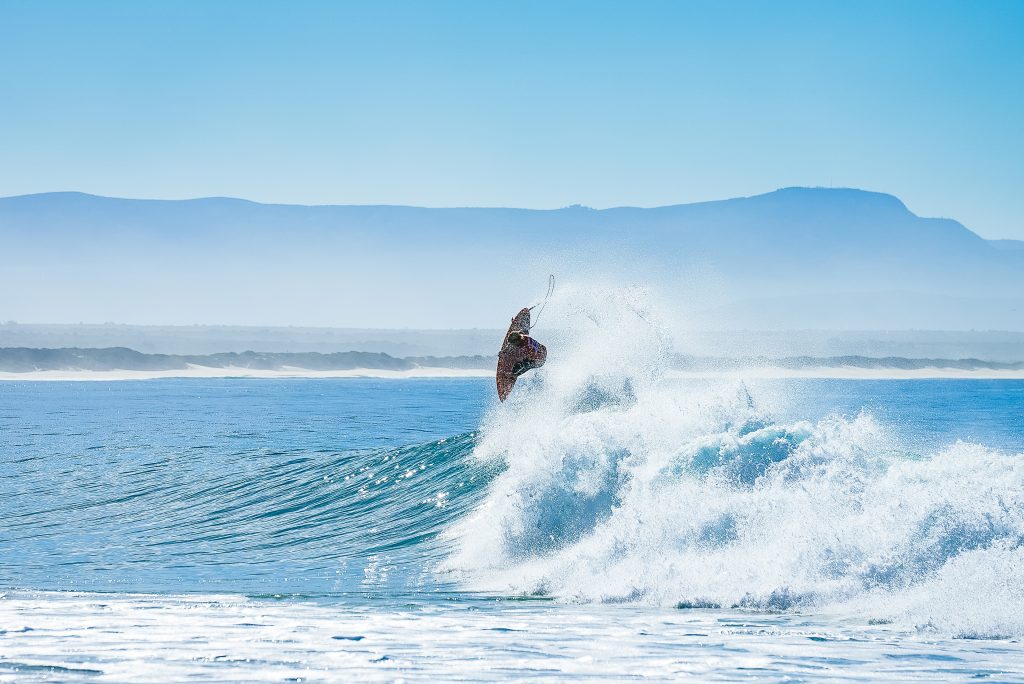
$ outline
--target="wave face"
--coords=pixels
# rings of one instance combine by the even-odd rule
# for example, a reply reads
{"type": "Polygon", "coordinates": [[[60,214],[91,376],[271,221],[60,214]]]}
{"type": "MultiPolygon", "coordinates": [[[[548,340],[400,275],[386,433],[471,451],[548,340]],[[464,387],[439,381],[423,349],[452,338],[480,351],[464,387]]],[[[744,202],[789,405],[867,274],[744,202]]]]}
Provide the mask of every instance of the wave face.
{"type": "Polygon", "coordinates": [[[139,463],[112,473],[124,483],[108,489],[92,484],[68,497],[68,486],[47,498],[38,490],[35,505],[17,511],[11,500],[0,506],[5,520],[0,547],[7,554],[1,567],[16,587],[78,589],[118,588],[150,591],[219,589],[249,591],[298,592],[405,589],[435,585],[435,579],[425,568],[444,554],[436,536],[473,506],[490,476],[485,468],[465,463],[474,443],[472,433],[417,446],[323,455],[300,453],[237,454],[234,460],[217,462],[217,470],[198,475],[191,467],[177,468],[159,460],[139,463]]]}
{"type": "Polygon", "coordinates": [[[437,536],[479,503],[495,469],[472,459],[474,432],[422,441],[474,423],[483,388],[477,381],[453,380],[393,384],[388,381],[216,380],[178,380],[137,382],[0,384],[0,457],[5,475],[0,481],[0,588],[159,591],[163,592],[226,591],[263,593],[388,592],[435,588],[447,581],[429,569],[449,553],[437,536]]]}
{"type": "Polygon", "coordinates": [[[931,453],[916,454],[867,411],[853,417],[830,416],[816,420],[776,421],[742,385],[683,385],[662,376],[668,341],[636,293],[573,295],[571,306],[561,305],[561,327],[579,332],[548,347],[562,352],[543,369],[519,384],[509,402],[492,410],[485,418],[474,455],[481,462],[507,465],[478,509],[449,532],[458,549],[446,565],[473,588],[547,595],[582,602],[640,602],[663,606],[832,611],[968,636],[1023,635],[1024,619],[1024,456],[961,441],[931,453]]]}

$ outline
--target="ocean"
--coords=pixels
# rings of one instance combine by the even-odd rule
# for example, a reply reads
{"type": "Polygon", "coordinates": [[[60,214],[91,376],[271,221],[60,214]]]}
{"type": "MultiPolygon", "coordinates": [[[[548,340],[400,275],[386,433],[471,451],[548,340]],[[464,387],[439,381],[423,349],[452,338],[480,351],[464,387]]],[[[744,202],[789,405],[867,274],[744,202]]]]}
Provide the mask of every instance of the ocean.
{"type": "Polygon", "coordinates": [[[806,681],[953,680],[1024,681],[1024,382],[1017,380],[682,380],[628,364],[554,364],[522,379],[508,403],[498,404],[491,379],[174,379],[98,382],[2,382],[0,391],[0,681],[20,682],[629,680],[806,681]]]}

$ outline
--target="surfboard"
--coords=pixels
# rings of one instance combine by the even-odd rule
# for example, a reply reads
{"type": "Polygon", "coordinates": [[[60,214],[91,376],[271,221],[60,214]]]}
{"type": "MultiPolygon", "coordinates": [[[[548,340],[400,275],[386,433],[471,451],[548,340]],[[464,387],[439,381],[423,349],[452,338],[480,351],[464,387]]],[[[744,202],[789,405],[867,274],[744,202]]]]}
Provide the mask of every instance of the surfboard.
{"type": "Polygon", "coordinates": [[[546,361],[546,348],[528,336],[530,327],[530,309],[524,308],[513,318],[510,326],[503,340],[502,346],[499,352],[496,373],[496,380],[498,396],[500,401],[505,401],[509,395],[519,375],[529,369],[538,367],[546,361]],[[526,336],[525,344],[520,348],[509,342],[509,334],[514,331],[518,331],[526,336]]]}

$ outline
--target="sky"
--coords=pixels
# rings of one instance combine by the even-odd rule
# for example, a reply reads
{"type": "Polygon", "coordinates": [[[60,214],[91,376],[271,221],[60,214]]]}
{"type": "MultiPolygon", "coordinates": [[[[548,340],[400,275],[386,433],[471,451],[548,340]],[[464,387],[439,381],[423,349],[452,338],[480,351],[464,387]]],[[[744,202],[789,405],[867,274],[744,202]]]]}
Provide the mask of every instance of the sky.
{"type": "Polygon", "coordinates": [[[953,217],[986,238],[1024,238],[1024,2],[838,2],[402,2],[73,2],[0,0],[0,196],[67,190],[137,198],[239,197],[265,202],[316,204],[409,204],[425,206],[655,206],[750,195],[792,185],[856,187],[895,194],[919,215],[953,217]]]}

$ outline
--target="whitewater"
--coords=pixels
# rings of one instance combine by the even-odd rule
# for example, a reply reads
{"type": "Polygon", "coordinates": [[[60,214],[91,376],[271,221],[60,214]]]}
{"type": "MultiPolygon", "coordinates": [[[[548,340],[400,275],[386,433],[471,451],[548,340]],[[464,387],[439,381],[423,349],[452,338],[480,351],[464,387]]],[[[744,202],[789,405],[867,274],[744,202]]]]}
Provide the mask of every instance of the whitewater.
{"type": "Polygon", "coordinates": [[[1017,380],[680,379],[668,372],[673,337],[644,292],[564,289],[547,309],[549,364],[521,379],[508,403],[497,403],[491,380],[474,378],[184,379],[86,383],[0,382],[0,681],[258,681],[583,679],[845,680],[1024,679],[1024,382],[1017,380]]]}

